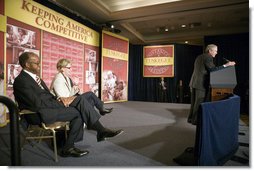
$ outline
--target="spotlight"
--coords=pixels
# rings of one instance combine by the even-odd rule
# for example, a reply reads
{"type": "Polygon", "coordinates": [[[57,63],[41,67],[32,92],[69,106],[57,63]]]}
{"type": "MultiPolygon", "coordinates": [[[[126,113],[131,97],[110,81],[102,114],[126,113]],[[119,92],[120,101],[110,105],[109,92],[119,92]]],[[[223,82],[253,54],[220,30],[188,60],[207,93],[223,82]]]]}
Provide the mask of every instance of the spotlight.
{"type": "Polygon", "coordinates": [[[104,28],[102,29],[115,33],[121,33],[121,30],[116,28],[115,27],[114,25],[109,23],[105,23],[104,28]]]}

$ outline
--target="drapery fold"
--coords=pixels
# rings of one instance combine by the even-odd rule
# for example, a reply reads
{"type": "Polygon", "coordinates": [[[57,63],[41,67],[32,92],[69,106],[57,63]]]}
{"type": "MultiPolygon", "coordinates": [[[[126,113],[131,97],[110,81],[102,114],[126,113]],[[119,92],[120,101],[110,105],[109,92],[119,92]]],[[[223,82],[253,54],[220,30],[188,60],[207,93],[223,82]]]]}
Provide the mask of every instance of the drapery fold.
{"type": "Polygon", "coordinates": [[[212,102],[206,102],[201,104],[201,111],[199,119],[200,122],[197,126],[197,138],[198,144],[197,142],[198,147],[195,149],[198,149],[198,165],[203,166],[216,166],[222,165],[233,156],[233,154],[237,151],[238,147],[239,118],[240,116],[240,96],[234,95],[228,99],[212,102]]]}

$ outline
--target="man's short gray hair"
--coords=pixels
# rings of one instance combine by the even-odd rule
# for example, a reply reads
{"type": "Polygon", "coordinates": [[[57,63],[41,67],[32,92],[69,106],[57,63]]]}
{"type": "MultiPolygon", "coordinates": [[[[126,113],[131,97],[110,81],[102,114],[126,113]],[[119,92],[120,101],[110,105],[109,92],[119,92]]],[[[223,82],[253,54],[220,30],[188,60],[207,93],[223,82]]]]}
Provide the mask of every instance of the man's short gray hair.
{"type": "Polygon", "coordinates": [[[217,47],[218,46],[214,44],[211,44],[207,45],[207,46],[205,50],[205,53],[208,53],[210,49],[211,51],[212,49],[217,47]]]}

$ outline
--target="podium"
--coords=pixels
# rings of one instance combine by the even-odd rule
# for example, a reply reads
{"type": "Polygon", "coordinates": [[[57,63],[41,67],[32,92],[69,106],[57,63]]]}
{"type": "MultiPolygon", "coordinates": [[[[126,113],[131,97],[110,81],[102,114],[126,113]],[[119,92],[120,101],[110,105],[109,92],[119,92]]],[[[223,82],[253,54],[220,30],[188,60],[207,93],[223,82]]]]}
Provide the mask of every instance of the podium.
{"type": "Polygon", "coordinates": [[[227,67],[214,71],[210,72],[210,77],[211,95],[211,101],[215,101],[220,100],[226,97],[227,95],[232,94],[233,94],[233,91],[237,83],[236,79],[235,68],[234,66],[229,66],[231,67],[227,67]]]}

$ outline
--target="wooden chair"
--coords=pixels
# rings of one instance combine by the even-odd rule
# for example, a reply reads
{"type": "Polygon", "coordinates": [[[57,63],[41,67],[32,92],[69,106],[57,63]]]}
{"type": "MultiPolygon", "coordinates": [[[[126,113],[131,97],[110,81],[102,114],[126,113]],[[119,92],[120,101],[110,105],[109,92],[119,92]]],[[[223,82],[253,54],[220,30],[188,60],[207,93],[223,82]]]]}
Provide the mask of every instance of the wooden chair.
{"type": "Polygon", "coordinates": [[[46,124],[42,122],[38,113],[28,110],[21,110],[19,113],[22,118],[23,116],[28,124],[28,127],[25,134],[25,140],[32,140],[30,139],[38,140],[39,143],[42,139],[52,139],[53,141],[54,154],[55,162],[58,162],[57,144],[56,139],[56,131],[60,130],[64,130],[65,132],[65,138],[67,138],[67,133],[69,129],[69,122],[56,122],[52,124],[46,124]],[[32,122],[26,119],[26,117],[32,117],[36,118],[36,122],[32,122]]]}

